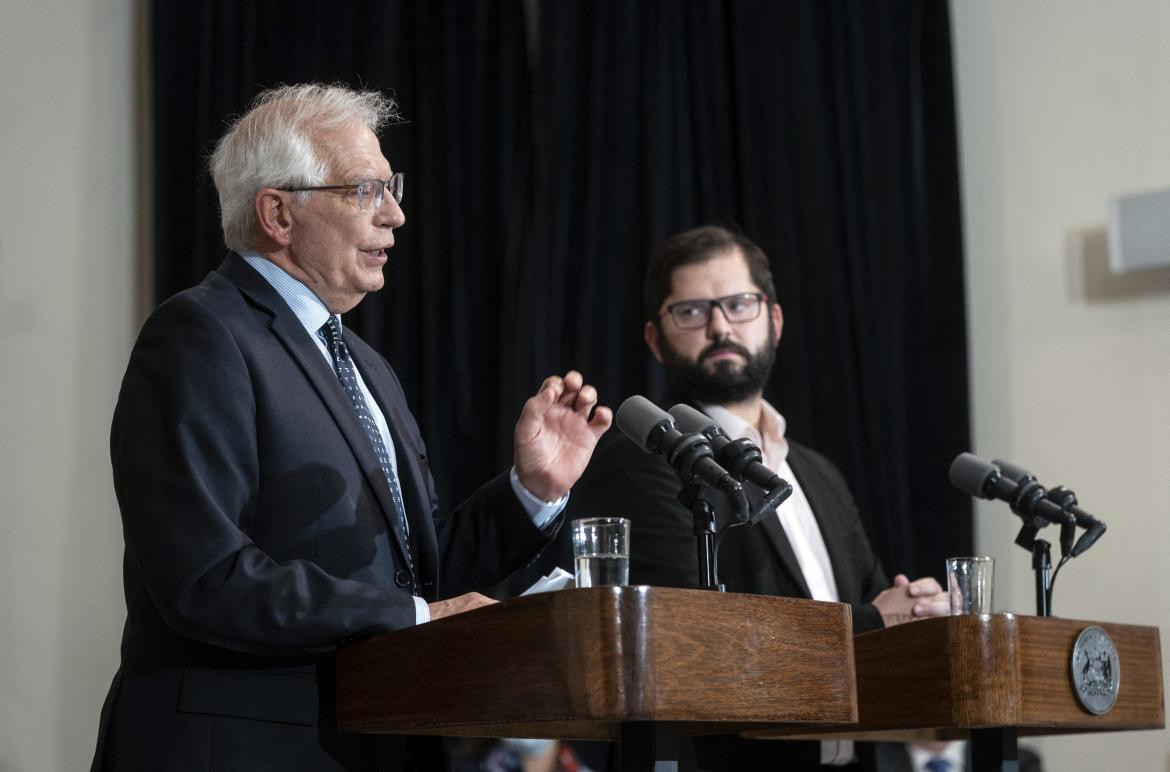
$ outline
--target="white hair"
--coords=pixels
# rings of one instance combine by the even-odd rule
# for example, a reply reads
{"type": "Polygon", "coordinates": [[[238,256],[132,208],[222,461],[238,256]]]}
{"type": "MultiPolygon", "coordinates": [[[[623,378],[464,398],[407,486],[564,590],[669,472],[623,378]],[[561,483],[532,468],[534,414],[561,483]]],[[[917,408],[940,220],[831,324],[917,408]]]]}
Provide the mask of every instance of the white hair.
{"type": "Polygon", "coordinates": [[[210,160],[210,168],[219,199],[224,240],[227,247],[239,253],[255,246],[259,232],[254,206],[255,193],[264,188],[301,187],[324,184],[330,171],[313,143],[318,132],[353,124],[364,125],[377,134],[389,121],[397,119],[397,106],[393,99],[374,91],[357,91],[341,85],[300,84],[281,86],[259,93],[245,114],[236,120],[217,144],[210,160]]]}

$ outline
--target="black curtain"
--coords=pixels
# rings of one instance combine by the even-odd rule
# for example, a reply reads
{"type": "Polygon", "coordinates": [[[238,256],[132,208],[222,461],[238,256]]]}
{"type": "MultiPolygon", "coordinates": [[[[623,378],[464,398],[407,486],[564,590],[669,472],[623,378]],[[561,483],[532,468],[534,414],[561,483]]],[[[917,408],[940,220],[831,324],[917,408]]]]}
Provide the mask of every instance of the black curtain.
{"type": "Polygon", "coordinates": [[[681,229],[712,222],[740,228],[770,255],[785,321],[777,368],[766,395],[789,420],[790,435],[825,452],[845,469],[884,564],[895,570],[940,575],[944,555],[968,553],[972,547],[969,501],[945,481],[950,459],[969,446],[963,277],[949,24],[945,2],[740,2],[619,1],[543,4],[537,85],[532,213],[523,258],[529,283],[516,296],[537,298],[540,335],[530,337],[521,317],[511,326],[518,334],[502,353],[515,368],[538,362],[572,363],[586,370],[608,396],[643,392],[664,400],[663,377],[642,342],[641,273],[654,242],[681,229]]]}
{"type": "Polygon", "coordinates": [[[642,344],[641,273],[655,241],[683,228],[712,222],[740,228],[770,255],[785,319],[778,366],[766,396],[788,417],[791,436],[829,454],[849,477],[876,548],[889,569],[940,575],[942,557],[971,552],[970,503],[946,483],[946,466],[969,443],[963,278],[948,15],[943,0],[892,2],[654,0],[540,3],[536,54],[529,60],[520,2],[418,2],[342,3],[155,4],[156,290],[159,299],[196,282],[222,258],[214,196],[204,163],[228,116],[241,111],[260,87],[303,80],[340,81],[396,93],[408,123],[391,129],[382,142],[394,168],[408,172],[407,225],[400,231],[384,291],[367,298],[347,320],[394,363],[422,426],[443,497],[458,497],[510,460],[511,429],[523,401],[547,373],[579,367],[613,406],[634,392],[665,400],[662,375],[642,344]]]}
{"type": "MultiPolygon", "coordinates": [[[[258,2],[155,4],[153,20],[156,216],[156,301],[199,282],[226,254],[218,222],[218,205],[206,161],[230,119],[243,112],[259,90],[283,83],[334,82],[384,91],[398,99],[404,122],[385,131],[381,145],[394,170],[406,172],[405,226],[397,231],[383,291],[369,296],[344,320],[393,362],[422,429],[444,502],[463,497],[504,463],[493,416],[498,404],[503,267],[518,224],[512,213],[523,196],[530,100],[524,21],[520,2],[343,2],[264,0],[258,2]]],[[[516,402],[498,423],[514,422],[522,405],[516,402]]]]}

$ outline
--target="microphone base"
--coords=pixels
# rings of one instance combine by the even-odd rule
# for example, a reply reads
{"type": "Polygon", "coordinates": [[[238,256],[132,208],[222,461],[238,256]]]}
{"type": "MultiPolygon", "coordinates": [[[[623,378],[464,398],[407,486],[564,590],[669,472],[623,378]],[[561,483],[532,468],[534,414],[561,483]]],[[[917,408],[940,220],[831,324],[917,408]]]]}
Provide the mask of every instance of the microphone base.
{"type": "Polygon", "coordinates": [[[718,580],[718,534],[714,508],[702,495],[706,488],[702,483],[692,482],[684,486],[677,496],[678,500],[692,512],[693,524],[693,532],[696,537],[700,588],[720,592],[726,592],[725,585],[718,580]]]}
{"type": "Polygon", "coordinates": [[[1044,539],[1035,539],[1032,548],[1032,567],[1035,572],[1035,583],[1036,617],[1051,617],[1051,586],[1050,582],[1051,554],[1051,544],[1044,539]]]}

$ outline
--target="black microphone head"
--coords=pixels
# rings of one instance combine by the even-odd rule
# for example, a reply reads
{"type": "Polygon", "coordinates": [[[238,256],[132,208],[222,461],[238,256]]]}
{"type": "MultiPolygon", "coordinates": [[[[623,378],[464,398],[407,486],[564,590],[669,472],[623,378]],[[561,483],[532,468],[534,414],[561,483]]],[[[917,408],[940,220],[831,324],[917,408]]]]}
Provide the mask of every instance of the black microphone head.
{"type": "Polygon", "coordinates": [[[634,395],[626,399],[619,407],[615,415],[615,422],[620,430],[637,445],[649,454],[661,451],[652,447],[648,441],[652,433],[665,423],[673,427],[672,417],[644,396],[634,395]]]}
{"type": "Polygon", "coordinates": [[[993,465],[968,452],[959,454],[953,461],[948,474],[950,482],[956,487],[972,496],[984,498],[988,498],[986,491],[989,482],[1000,475],[999,470],[993,465]]]}
{"type": "Polygon", "coordinates": [[[674,419],[676,427],[683,433],[701,433],[711,437],[725,434],[717,422],[707,415],[686,404],[680,403],[670,408],[669,415],[674,419]]]}
{"type": "Polygon", "coordinates": [[[1004,477],[1014,482],[1018,483],[1037,479],[1032,473],[1013,463],[997,459],[993,459],[992,464],[996,466],[1004,477]]]}

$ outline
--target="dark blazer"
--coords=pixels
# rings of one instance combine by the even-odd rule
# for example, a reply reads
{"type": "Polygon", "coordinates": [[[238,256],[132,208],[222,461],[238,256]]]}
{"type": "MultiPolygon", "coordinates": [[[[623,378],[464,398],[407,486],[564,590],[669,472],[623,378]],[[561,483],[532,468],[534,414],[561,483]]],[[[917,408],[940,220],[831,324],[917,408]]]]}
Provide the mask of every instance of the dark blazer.
{"type": "MultiPolygon", "coordinates": [[[[575,487],[568,508],[571,517],[619,516],[631,519],[630,583],[680,587],[699,587],[698,556],[690,511],[677,500],[680,480],[662,457],[646,453],[615,429],[603,437],[586,472],[575,487]]],[[[852,605],[855,634],[882,627],[880,616],[869,601],[890,585],[871,547],[842,474],[824,456],[790,440],[789,463],[809,502],[823,534],[841,600],[852,605]]],[[[777,518],[771,517],[756,525],[732,528],[723,539],[718,558],[720,577],[728,591],[791,597],[811,597],[791,546],[777,518]]]]}
{"type": "MultiPolygon", "coordinates": [[[[336,731],[332,655],[341,642],[414,625],[415,613],[404,550],[385,477],[333,369],[277,292],[241,258],[232,255],[201,284],[166,301],[148,319],[132,352],[112,424],[111,455],[126,544],[124,570],[127,615],[119,669],[103,710],[95,768],[179,770],[264,769],[381,769],[400,741],[344,735],[336,731]]],[[[421,592],[428,602],[485,587],[523,565],[548,539],[526,516],[502,474],[448,515],[440,515],[423,442],[392,368],[355,334],[344,335],[357,367],[390,425],[421,592]]]]}
{"type": "MultiPolygon", "coordinates": [[[[630,583],[664,586],[699,588],[698,553],[691,512],[676,499],[681,483],[663,457],[648,454],[616,430],[611,430],[600,442],[591,463],[570,497],[568,517],[619,516],[631,519],[630,583]]],[[[870,601],[890,584],[871,548],[842,474],[824,456],[790,440],[789,463],[810,504],[824,538],[841,600],[851,604],[855,634],[882,627],[880,615],[870,601]]],[[[725,535],[718,556],[719,577],[730,592],[807,598],[811,597],[791,546],[777,518],[771,516],[758,524],[733,528],[725,535]]],[[[695,761],[700,769],[815,769],[819,764],[819,744],[745,740],[732,736],[712,736],[694,740],[695,761]]]]}

